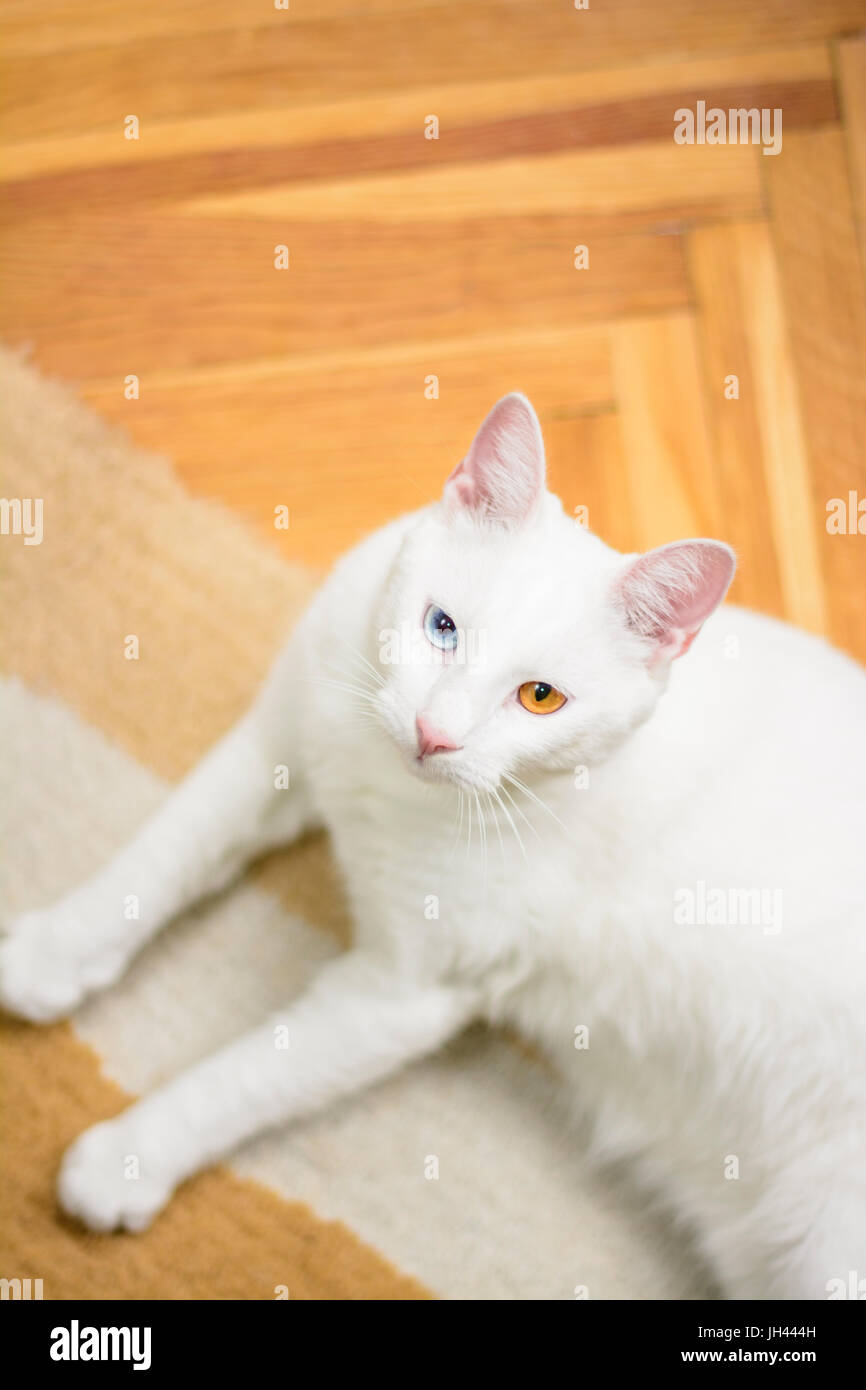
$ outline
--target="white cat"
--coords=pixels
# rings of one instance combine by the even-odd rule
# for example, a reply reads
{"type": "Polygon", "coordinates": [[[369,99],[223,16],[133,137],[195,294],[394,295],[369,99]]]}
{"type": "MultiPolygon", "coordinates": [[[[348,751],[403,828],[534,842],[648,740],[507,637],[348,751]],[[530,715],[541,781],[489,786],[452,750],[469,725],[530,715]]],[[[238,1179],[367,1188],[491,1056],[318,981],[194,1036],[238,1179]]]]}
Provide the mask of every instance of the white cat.
{"type": "Polygon", "coordinates": [[[251,857],[316,825],[328,827],[353,909],[357,942],[278,1018],[289,1026],[289,1049],[275,1047],[274,1019],[81,1137],[66,1154],[58,1183],[62,1205],[95,1229],[146,1227],[180,1181],[258,1132],[324,1106],[437,1048],[475,1017],[510,1022],[543,1046],[592,1125],[598,1159],[626,1157],[693,1231],[729,1297],[826,1297],[830,1281],[866,1268],[866,903],[863,844],[866,773],[866,673],[823,643],[777,622],[721,604],[735,568],[731,550],[715,540],[691,540],[624,557],[569,519],[545,488],[542,435],[529,402],[511,394],[493,409],[438,503],[383,528],[342,559],[283,650],[254,708],[212,751],[118,859],[55,906],[19,919],[2,947],[2,1002],[33,1021],[54,1019],[118,977],[136,951],[181,909],[229,881],[251,857]],[[139,1156],[140,1180],[126,1181],[122,1160],[139,1156]],[[141,920],[125,919],[123,901],[137,894],[141,920]],[[277,788],[279,765],[290,768],[290,790],[277,788]]]}

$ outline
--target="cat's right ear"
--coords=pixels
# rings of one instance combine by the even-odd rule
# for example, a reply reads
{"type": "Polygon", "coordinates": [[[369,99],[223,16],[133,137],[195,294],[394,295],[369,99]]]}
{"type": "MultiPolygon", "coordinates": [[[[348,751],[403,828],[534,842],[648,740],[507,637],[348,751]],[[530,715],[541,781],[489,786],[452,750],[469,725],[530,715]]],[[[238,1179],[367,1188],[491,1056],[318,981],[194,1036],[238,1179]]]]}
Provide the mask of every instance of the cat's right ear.
{"type": "Polygon", "coordinates": [[[695,539],[663,545],[632,560],[618,579],[615,592],[616,603],[630,629],[647,641],[651,666],[662,658],[671,660],[685,653],[704,622],[723,600],[735,572],[736,558],[730,547],[716,540],[695,539]]]}
{"type": "Polygon", "coordinates": [[[448,512],[466,510],[485,520],[512,527],[522,524],[535,510],[545,490],[545,462],[543,441],[539,421],[531,404],[523,394],[511,393],[497,403],[483,422],[466,456],[447,480],[442,498],[448,512]]]}

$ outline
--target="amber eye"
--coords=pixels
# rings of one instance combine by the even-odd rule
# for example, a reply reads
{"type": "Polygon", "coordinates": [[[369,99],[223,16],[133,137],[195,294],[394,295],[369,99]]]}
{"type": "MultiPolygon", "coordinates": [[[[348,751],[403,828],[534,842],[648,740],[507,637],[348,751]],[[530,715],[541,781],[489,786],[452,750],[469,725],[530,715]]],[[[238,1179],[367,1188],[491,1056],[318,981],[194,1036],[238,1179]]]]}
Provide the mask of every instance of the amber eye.
{"type": "Polygon", "coordinates": [[[566,696],[549,684],[542,682],[529,681],[521,685],[518,690],[518,698],[523,707],[532,713],[541,714],[551,713],[561,708],[566,703],[566,696]]]}

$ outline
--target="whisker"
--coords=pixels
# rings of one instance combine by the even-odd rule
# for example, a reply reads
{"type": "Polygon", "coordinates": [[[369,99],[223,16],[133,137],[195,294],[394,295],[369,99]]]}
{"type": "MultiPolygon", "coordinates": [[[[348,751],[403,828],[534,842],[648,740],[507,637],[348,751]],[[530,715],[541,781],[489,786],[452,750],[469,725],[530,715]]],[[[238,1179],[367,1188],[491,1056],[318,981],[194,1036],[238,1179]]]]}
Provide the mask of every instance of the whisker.
{"type": "Polygon", "coordinates": [[[382,730],[382,721],[376,712],[372,708],[361,707],[353,709],[349,717],[354,722],[365,722],[371,726],[375,726],[382,730]]]}
{"type": "Polygon", "coordinates": [[[310,680],[315,684],[323,685],[352,694],[373,704],[377,704],[377,694],[369,689],[343,681],[338,681],[323,677],[315,677],[310,680]]]}
{"type": "Polygon", "coordinates": [[[505,772],[504,777],[543,809],[561,828],[567,832],[568,828],[545,802],[539,797],[524,783],[518,778],[505,772]]]}
{"type": "Polygon", "coordinates": [[[449,857],[449,864],[453,859],[460,842],[464,817],[464,794],[462,788],[457,788],[458,796],[459,800],[458,805],[458,818],[457,829],[454,842],[449,857]]]}
{"type": "Polygon", "coordinates": [[[380,689],[364,678],[366,673],[355,670],[348,670],[336,665],[331,665],[328,669],[332,672],[331,679],[335,677],[349,685],[353,685],[356,689],[360,689],[372,694],[378,694],[380,689]]]}
{"type": "Polygon", "coordinates": [[[493,788],[492,793],[495,798],[502,809],[519,845],[525,861],[527,857],[525,846],[514,822],[507,808],[501,798],[498,789],[493,788]]]}
{"type": "Polygon", "coordinates": [[[493,819],[500,846],[501,857],[503,865],[505,864],[505,859],[504,844],[499,822],[498,817],[496,814],[491,794],[488,790],[486,794],[490,813],[493,819]]]}
{"type": "Polygon", "coordinates": [[[369,677],[367,670],[348,667],[332,660],[325,666],[326,671],[371,692],[377,692],[382,688],[380,684],[374,684],[369,677]]]}
{"type": "Polygon", "coordinates": [[[473,788],[473,793],[478,814],[479,832],[479,839],[482,852],[485,889],[486,894],[487,880],[487,831],[483,816],[483,812],[478,791],[479,790],[473,788]]]}
{"type": "Polygon", "coordinates": [[[534,825],[528,818],[509,791],[503,784],[501,790],[515,810],[521,817],[535,836],[539,839],[541,838],[537,829],[534,825]]]}
{"type": "Polygon", "coordinates": [[[466,802],[468,817],[468,825],[466,851],[466,859],[468,860],[470,854],[472,841],[472,801],[468,797],[466,802]]]}
{"type": "Polygon", "coordinates": [[[362,663],[367,672],[374,678],[378,685],[384,686],[386,682],[383,673],[375,667],[364,654],[344,637],[338,637],[343,644],[347,655],[362,663]]]}

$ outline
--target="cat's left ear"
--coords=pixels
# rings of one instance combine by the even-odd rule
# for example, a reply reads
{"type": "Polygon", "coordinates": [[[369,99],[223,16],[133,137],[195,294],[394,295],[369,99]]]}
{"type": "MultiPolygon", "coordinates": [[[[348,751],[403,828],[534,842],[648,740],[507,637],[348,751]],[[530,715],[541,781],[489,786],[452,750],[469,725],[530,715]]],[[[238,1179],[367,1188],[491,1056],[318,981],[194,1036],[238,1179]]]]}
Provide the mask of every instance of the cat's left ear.
{"type": "Polygon", "coordinates": [[[665,545],[641,555],[630,562],[616,583],[615,600],[629,627],[650,643],[649,658],[652,666],[661,659],[672,660],[686,652],[703,624],[724,598],[736,569],[736,558],[730,547],[716,540],[695,539],[665,545]]]}
{"type": "Polygon", "coordinates": [[[483,519],[509,526],[517,526],[527,519],[535,509],[545,489],[545,460],[542,434],[536,413],[526,397],[512,392],[497,403],[483,422],[466,456],[449,477],[444,488],[443,501],[449,510],[468,510],[483,519]]]}

